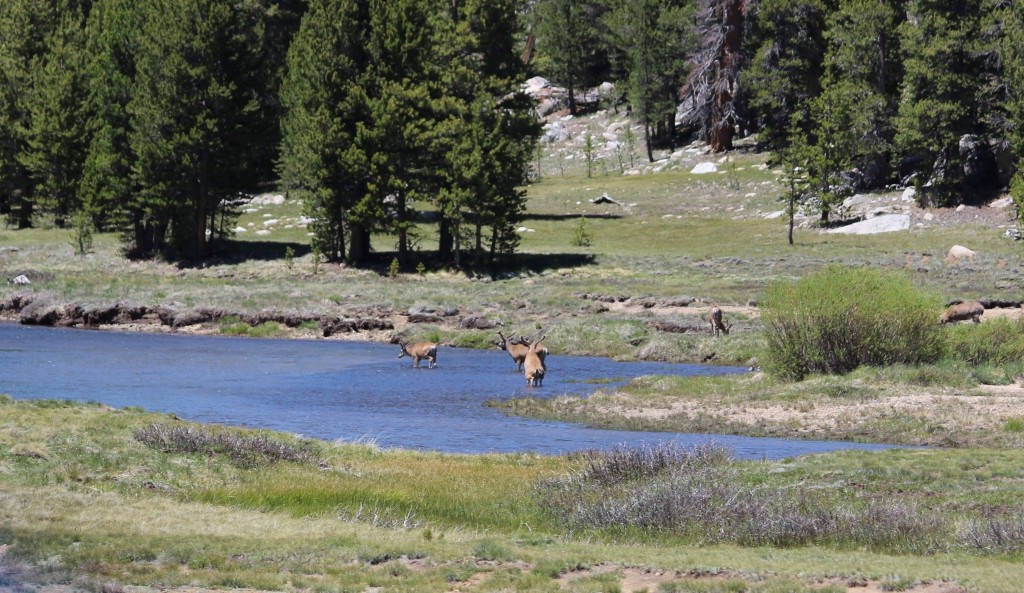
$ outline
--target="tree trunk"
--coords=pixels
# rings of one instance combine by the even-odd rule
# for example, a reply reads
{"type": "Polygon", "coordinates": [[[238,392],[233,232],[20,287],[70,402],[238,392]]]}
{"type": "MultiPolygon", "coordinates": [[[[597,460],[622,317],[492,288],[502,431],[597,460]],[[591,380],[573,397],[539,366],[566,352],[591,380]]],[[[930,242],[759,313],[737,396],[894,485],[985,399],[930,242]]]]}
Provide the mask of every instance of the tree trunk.
{"type": "Polygon", "coordinates": [[[644,132],[645,144],[648,158],[649,162],[653,163],[655,159],[654,159],[652,147],[652,140],[650,132],[650,127],[649,123],[645,117],[644,126],[644,132]]]}
{"type": "Polygon", "coordinates": [[[452,255],[453,243],[453,235],[451,229],[451,222],[446,216],[442,215],[439,222],[438,257],[439,261],[444,262],[449,262],[452,255]]]}
{"type": "Polygon", "coordinates": [[[348,261],[354,265],[359,265],[365,262],[368,258],[371,250],[370,239],[370,234],[364,227],[357,225],[352,225],[350,233],[350,240],[348,261]]]}
{"type": "Polygon", "coordinates": [[[795,201],[791,199],[788,208],[789,212],[788,231],[788,244],[793,246],[794,242],[793,235],[794,231],[795,211],[796,206],[795,201]]]}
{"type": "Polygon", "coordinates": [[[409,244],[407,222],[406,197],[404,192],[399,192],[396,200],[398,241],[398,261],[403,266],[408,264],[408,258],[409,244]]]}
{"type": "Polygon", "coordinates": [[[18,224],[17,228],[20,230],[32,228],[33,208],[32,201],[25,198],[23,193],[19,192],[19,195],[16,199],[20,206],[19,209],[18,224]]]}
{"type": "Polygon", "coordinates": [[[711,152],[720,152],[732,149],[735,132],[735,105],[733,104],[738,75],[741,66],[742,34],[744,23],[744,0],[725,0],[722,7],[724,12],[723,17],[724,37],[719,78],[715,83],[717,89],[712,110],[711,135],[709,142],[711,152]]]}

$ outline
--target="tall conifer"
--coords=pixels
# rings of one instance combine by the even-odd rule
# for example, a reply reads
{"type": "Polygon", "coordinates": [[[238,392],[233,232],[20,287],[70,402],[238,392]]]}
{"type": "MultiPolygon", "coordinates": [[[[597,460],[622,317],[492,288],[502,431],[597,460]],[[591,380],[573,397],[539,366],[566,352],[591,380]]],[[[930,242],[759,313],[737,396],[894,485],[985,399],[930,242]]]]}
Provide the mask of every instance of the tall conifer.
{"type": "Polygon", "coordinates": [[[64,227],[72,213],[80,207],[78,188],[81,178],[85,147],[85,104],[86,90],[84,71],[84,32],[85,16],[80,8],[72,3],[59,3],[54,28],[47,36],[45,51],[32,75],[32,91],[29,95],[26,108],[28,119],[23,130],[25,142],[18,157],[30,177],[33,188],[33,201],[36,212],[44,212],[52,216],[57,226],[64,227]]]}
{"type": "Polygon", "coordinates": [[[259,90],[260,26],[250,20],[252,5],[224,0],[153,0],[141,4],[145,14],[143,34],[139,36],[135,90],[128,108],[131,118],[130,144],[136,157],[132,170],[139,189],[131,209],[132,250],[143,253],[161,249],[176,258],[197,259],[205,256],[214,218],[225,202],[252,188],[257,175],[249,168],[253,161],[256,124],[260,116],[259,90]]]}
{"type": "Polygon", "coordinates": [[[916,182],[923,188],[921,195],[933,200],[940,205],[958,201],[962,195],[964,172],[959,146],[962,135],[979,131],[982,120],[977,109],[982,70],[974,50],[979,30],[979,0],[910,0],[907,5],[908,18],[900,27],[905,73],[896,125],[896,145],[904,161],[903,173],[916,173],[916,182]]]}

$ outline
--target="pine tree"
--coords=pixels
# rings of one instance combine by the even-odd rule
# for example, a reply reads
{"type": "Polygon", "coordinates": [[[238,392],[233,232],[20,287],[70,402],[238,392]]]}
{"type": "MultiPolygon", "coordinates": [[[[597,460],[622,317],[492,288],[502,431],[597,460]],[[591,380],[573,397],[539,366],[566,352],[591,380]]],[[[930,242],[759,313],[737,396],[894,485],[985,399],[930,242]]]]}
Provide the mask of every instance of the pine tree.
{"type": "Polygon", "coordinates": [[[40,69],[46,50],[46,43],[54,26],[55,12],[50,0],[6,0],[0,3],[0,78],[3,82],[0,86],[0,210],[20,228],[32,226],[34,188],[29,171],[23,163],[27,141],[27,131],[31,126],[31,103],[34,79],[33,73],[40,69]]]}
{"type": "MultiPolygon", "coordinates": [[[[902,73],[899,51],[898,28],[905,16],[902,6],[904,0],[843,0],[838,10],[829,15],[826,36],[828,47],[825,59],[824,94],[830,95],[828,103],[834,105],[841,103],[848,119],[852,139],[842,150],[850,152],[842,157],[851,166],[861,171],[867,186],[878,186],[888,175],[899,89],[902,73]]],[[[820,142],[827,142],[833,131],[821,128],[814,133],[820,142]]]]}
{"type": "Polygon", "coordinates": [[[982,86],[979,76],[982,69],[973,50],[979,33],[979,0],[961,0],[954,2],[939,0],[909,0],[907,7],[908,18],[901,27],[901,42],[903,47],[905,74],[896,125],[897,133],[895,139],[899,154],[923,191],[918,194],[940,205],[955,202],[961,198],[964,170],[959,148],[960,138],[966,134],[976,132],[982,119],[978,111],[978,91],[982,86]]]}
{"type": "Polygon", "coordinates": [[[368,117],[366,92],[362,85],[369,61],[364,38],[370,20],[364,3],[357,0],[313,0],[288,53],[288,70],[282,85],[282,145],[279,171],[285,184],[308,191],[304,204],[305,214],[312,218],[313,248],[330,260],[346,258],[353,263],[360,263],[369,254],[371,225],[376,217],[369,213],[358,221],[350,212],[367,192],[368,155],[355,144],[358,129],[368,117]]]}
{"type": "Polygon", "coordinates": [[[433,204],[439,213],[439,255],[442,263],[459,266],[466,240],[478,263],[488,248],[491,256],[513,250],[517,240],[514,231],[525,202],[521,188],[538,129],[531,102],[516,89],[526,74],[515,41],[518,0],[471,0],[455,3],[416,0],[360,2],[353,0],[318,0],[312,3],[289,54],[289,69],[282,92],[286,110],[280,170],[284,179],[307,192],[307,214],[314,218],[314,247],[332,258],[343,256],[355,264],[367,259],[371,232],[394,234],[400,264],[409,265],[419,221],[417,204],[433,204]]]}
{"type": "Polygon", "coordinates": [[[367,47],[371,65],[366,74],[369,119],[357,135],[356,143],[369,158],[367,192],[352,209],[352,216],[367,226],[374,224],[394,234],[400,264],[408,265],[417,219],[413,202],[430,200],[436,189],[435,179],[438,156],[432,144],[437,133],[438,119],[434,110],[434,100],[440,98],[442,90],[436,82],[443,67],[436,58],[434,47],[438,34],[438,6],[429,0],[371,0],[367,47]]]}
{"type": "Polygon", "coordinates": [[[86,92],[84,78],[84,14],[73,4],[58,7],[59,21],[48,37],[45,51],[33,76],[32,91],[27,99],[28,122],[24,130],[25,144],[18,158],[30,177],[33,187],[35,211],[51,214],[57,226],[63,228],[70,220],[71,214],[79,208],[78,188],[81,178],[85,146],[85,113],[81,106],[84,102],[86,92]]]}
{"type": "Polygon", "coordinates": [[[686,0],[616,0],[607,20],[616,41],[625,57],[630,101],[634,113],[644,125],[648,158],[653,163],[652,145],[657,144],[674,148],[676,123],[675,118],[679,81],[687,74],[687,60],[693,43],[689,36],[692,13],[690,2],[686,0]]]}
{"type": "Polygon", "coordinates": [[[137,160],[133,164],[134,181],[140,186],[131,214],[132,239],[129,250],[143,254],[158,249],[172,256],[191,260],[205,257],[213,221],[224,202],[251,188],[257,175],[250,169],[257,139],[249,134],[259,129],[260,107],[259,67],[261,40],[259,23],[253,23],[251,5],[220,0],[155,0],[144,3],[145,19],[142,33],[139,37],[135,91],[128,108],[131,118],[130,144],[137,160]]]}
{"type": "Polygon", "coordinates": [[[807,175],[815,191],[822,222],[827,222],[833,209],[854,191],[858,182],[854,177],[854,170],[865,171],[871,184],[884,180],[890,155],[897,84],[900,78],[895,54],[899,45],[894,36],[900,15],[892,5],[874,0],[846,0],[828,17],[827,48],[821,94],[807,102],[811,129],[806,137],[807,175]]]}
{"type": "MultiPolygon", "coordinates": [[[[992,86],[1000,90],[997,96],[998,105],[989,113],[990,126],[1001,136],[1008,139],[1012,153],[1019,159],[1024,158],[1024,6],[1020,3],[1001,3],[998,8],[991,8],[990,17],[996,21],[998,61],[1001,67],[1000,75],[993,81],[992,86]]],[[[1016,170],[1022,171],[1019,165],[1016,170]]]]}
{"type": "Polygon", "coordinates": [[[600,9],[594,2],[587,0],[539,0],[535,8],[538,20],[537,33],[537,47],[547,58],[548,70],[554,82],[565,87],[568,93],[568,106],[571,114],[577,114],[577,93],[589,83],[588,75],[593,67],[595,59],[595,49],[599,44],[600,35],[597,26],[600,9]]]}
{"type": "Polygon", "coordinates": [[[471,264],[475,266],[512,254],[518,246],[519,237],[515,230],[525,210],[525,194],[521,189],[526,179],[528,165],[539,130],[531,99],[516,90],[527,74],[516,46],[518,0],[471,0],[459,4],[441,30],[441,62],[449,65],[440,72],[444,98],[434,104],[441,121],[434,146],[445,158],[438,170],[445,174],[439,179],[437,204],[441,215],[439,251],[442,262],[458,267],[462,265],[461,252],[465,249],[472,254],[471,264]]]}
{"type": "Polygon", "coordinates": [[[999,39],[1000,61],[1002,68],[1001,86],[1006,89],[1003,103],[1005,120],[999,128],[1004,132],[1009,142],[1012,153],[1016,158],[1016,171],[1010,183],[1010,193],[1016,205],[1018,226],[1024,227],[1024,6],[1019,3],[1012,3],[995,12],[995,17],[1001,25],[999,39]]]}
{"type": "Polygon", "coordinates": [[[753,36],[756,47],[746,78],[746,86],[750,91],[750,105],[758,114],[761,139],[775,150],[784,150],[795,133],[808,134],[811,128],[810,111],[804,108],[807,101],[821,94],[822,58],[825,52],[824,32],[826,15],[834,8],[832,0],[762,0],[756,13],[757,33],[753,36]]]}
{"type": "Polygon", "coordinates": [[[127,229],[129,222],[125,217],[135,187],[132,183],[131,170],[134,158],[129,141],[130,124],[127,107],[131,99],[135,73],[135,38],[142,26],[137,0],[97,0],[90,13],[86,27],[86,75],[88,94],[83,106],[86,112],[86,152],[79,191],[82,206],[101,230],[127,229]]]}

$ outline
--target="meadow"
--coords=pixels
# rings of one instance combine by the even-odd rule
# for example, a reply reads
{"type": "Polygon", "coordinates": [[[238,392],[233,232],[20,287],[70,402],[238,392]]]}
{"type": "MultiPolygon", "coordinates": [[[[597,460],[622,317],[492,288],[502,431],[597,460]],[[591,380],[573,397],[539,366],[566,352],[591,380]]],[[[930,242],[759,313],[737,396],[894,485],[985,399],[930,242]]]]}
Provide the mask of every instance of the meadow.
{"type": "MultiPolygon", "coordinates": [[[[197,425],[136,409],[115,410],[84,403],[0,401],[0,587],[14,591],[264,590],[269,591],[688,591],[692,592],[1017,591],[1021,582],[1024,512],[1020,455],[1024,429],[1020,324],[1013,309],[987,311],[982,324],[943,328],[951,353],[934,365],[876,367],[790,382],[755,372],[732,378],[639,378],[626,387],[581,399],[545,392],[534,398],[491,403],[513,413],[613,427],[871,441],[928,447],[871,453],[851,451],[776,461],[734,461],[721,449],[590,452],[551,458],[529,454],[468,456],[380,449],[370,444],[310,442],[288,435],[197,425]]],[[[549,153],[529,191],[520,255],[514,264],[487,274],[425,269],[388,274],[394,238],[376,237],[374,266],[360,269],[313,260],[301,222],[300,194],[280,204],[243,205],[236,234],[217,257],[189,266],[123,259],[116,236],[96,234],[90,254],[75,256],[67,230],[0,228],[0,275],[30,277],[31,285],[0,284],[0,302],[28,293],[52,306],[118,303],[223,311],[221,318],[174,331],[320,339],[316,327],[242,322],[243,315],[271,311],[310,318],[371,312],[394,321],[394,330],[336,335],[328,339],[436,339],[446,346],[489,348],[496,332],[546,335],[552,373],[561,354],[759,366],[766,345],[758,304],[773,282],[798,280],[831,264],[894,271],[939,303],[967,297],[1012,303],[1020,300],[1020,244],[1003,236],[1013,213],[975,205],[956,212],[911,208],[910,230],[873,235],[846,235],[799,227],[790,246],[781,217],[779,176],[766,155],[747,147],[726,158],[695,152],[666,161],[659,172],[641,164],[627,175],[610,156],[589,178],[565,146],[549,153]],[[734,327],[728,336],[711,337],[702,316],[713,303],[721,306],[734,327]],[[423,324],[408,321],[411,310],[455,311],[423,324]],[[497,328],[472,330],[458,323],[470,315],[489,319],[497,328]],[[946,260],[953,244],[977,251],[971,260],[946,260]],[[692,174],[695,161],[717,161],[719,173],[692,174]],[[619,203],[592,203],[604,194],[619,203]]],[[[899,203],[900,189],[869,195],[876,204],[899,203]]],[[[421,225],[417,249],[432,250],[433,228],[421,225]]]]}

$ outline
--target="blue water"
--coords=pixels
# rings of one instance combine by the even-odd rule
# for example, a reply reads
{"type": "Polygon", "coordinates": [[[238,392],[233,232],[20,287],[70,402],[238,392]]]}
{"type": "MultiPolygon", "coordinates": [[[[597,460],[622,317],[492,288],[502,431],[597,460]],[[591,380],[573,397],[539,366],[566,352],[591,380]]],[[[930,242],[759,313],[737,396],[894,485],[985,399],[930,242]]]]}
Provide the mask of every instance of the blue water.
{"type": "Polygon", "coordinates": [[[486,401],[528,394],[539,397],[591,393],[596,381],[615,379],[611,386],[641,375],[703,375],[745,372],[735,367],[639,362],[616,362],[603,358],[550,355],[543,388],[527,388],[522,374],[515,371],[512,359],[502,350],[483,351],[438,347],[438,367],[413,369],[409,358],[398,359],[399,346],[374,343],[319,340],[286,340],[128,333],[34,327],[0,322],[0,391],[18,399],[56,398],[173,413],[186,420],[279,430],[325,440],[368,441],[387,447],[469,453],[529,451],[546,454],[673,441],[686,447],[711,441],[730,448],[736,458],[781,458],[845,448],[876,449],[882,446],[832,442],[593,429],[569,423],[548,422],[504,416],[499,410],[483,406],[486,401]]]}

